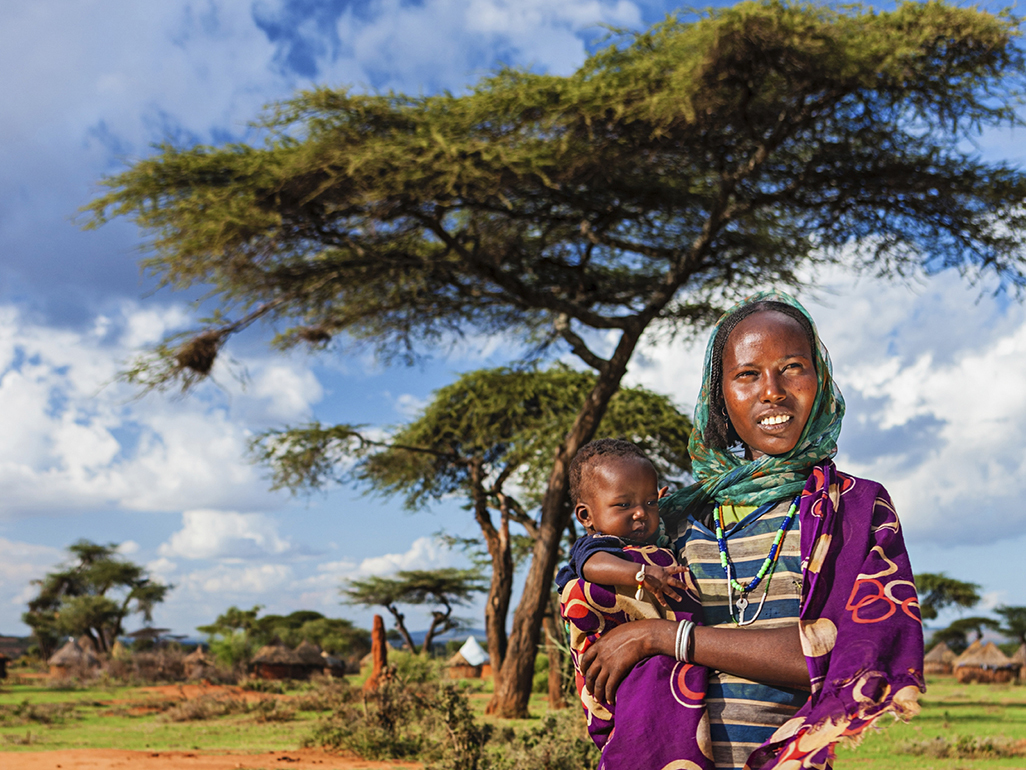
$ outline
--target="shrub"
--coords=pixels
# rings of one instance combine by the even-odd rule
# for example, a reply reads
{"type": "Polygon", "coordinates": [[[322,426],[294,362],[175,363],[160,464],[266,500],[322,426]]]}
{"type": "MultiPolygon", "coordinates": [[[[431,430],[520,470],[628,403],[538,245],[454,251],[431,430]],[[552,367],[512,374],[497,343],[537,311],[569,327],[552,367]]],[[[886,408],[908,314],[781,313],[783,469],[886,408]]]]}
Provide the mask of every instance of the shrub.
{"type": "Polygon", "coordinates": [[[330,717],[319,724],[305,744],[346,750],[366,759],[398,759],[418,756],[424,744],[423,726],[419,724],[425,714],[426,700],[409,685],[393,677],[385,681],[377,691],[363,696],[362,704],[345,704],[330,717]]]}
{"type": "Polygon", "coordinates": [[[166,710],[161,716],[162,721],[177,722],[204,720],[236,713],[247,713],[251,708],[243,699],[218,697],[211,695],[205,695],[194,699],[184,700],[166,710]]]}
{"type": "Polygon", "coordinates": [[[284,722],[294,720],[296,713],[296,707],[290,704],[286,704],[282,701],[276,698],[272,698],[258,701],[251,705],[250,710],[257,722],[284,722]]]}
{"type": "Polygon", "coordinates": [[[18,725],[35,724],[56,724],[65,722],[68,718],[78,718],[73,703],[30,703],[27,699],[18,704],[8,705],[0,704],[0,725],[5,727],[18,725]]]}
{"type": "Polygon", "coordinates": [[[503,736],[506,740],[503,750],[494,753],[487,770],[591,770],[598,765],[600,753],[588,735],[581,711],[577,709],[567,709],[556,712],[549,712],[538,725],[503,736]]]}

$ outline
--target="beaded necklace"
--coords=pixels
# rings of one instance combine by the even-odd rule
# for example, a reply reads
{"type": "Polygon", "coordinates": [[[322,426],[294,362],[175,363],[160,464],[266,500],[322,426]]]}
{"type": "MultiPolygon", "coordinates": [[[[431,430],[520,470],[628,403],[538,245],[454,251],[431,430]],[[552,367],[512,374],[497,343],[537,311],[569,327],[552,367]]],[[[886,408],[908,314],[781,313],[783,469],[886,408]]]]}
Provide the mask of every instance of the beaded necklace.
{"type": "Polygon", "coordinates": [[[797,511],[800,495],[796,495],[792,501],[790,507],[779,528],[767,556],[755,577],[748,584],[741,584],[736,578],[736,572],[733,564],[729,558],[724,530],[723,505],[717,506],[716,537],[720,555],[720,561],[726,577],[728,593],[728,611],[734,625],[747,626],[756,621],[760,615],[767,596],[772,577],[779,555],[780,545],[797,511]],[[755,615],[749,620],[744,620],[744,613],[749,604],[747,597],[750,592],[755,589],[767,574],[769,575],[755,615]],[[734,591],[742,594],[734,601],[734,591]],[[734,607],[737,607],[738,617],[734,618],[734,607]]]}

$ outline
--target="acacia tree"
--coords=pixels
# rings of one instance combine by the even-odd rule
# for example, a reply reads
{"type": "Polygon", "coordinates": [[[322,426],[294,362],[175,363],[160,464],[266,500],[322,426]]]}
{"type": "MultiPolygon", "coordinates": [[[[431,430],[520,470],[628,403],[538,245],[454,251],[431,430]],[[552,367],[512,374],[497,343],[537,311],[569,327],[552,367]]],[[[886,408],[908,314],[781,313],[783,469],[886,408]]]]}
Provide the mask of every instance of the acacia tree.
{"type": "MultiPolygon", "coordinates": [[[[436,392],[419,417],[395,431],[387,441],[370,440],[356,425],[326,427],[316,424],[263,434],[254,445],[260,460],[271,465],[275,485],[295,491],[318,488],[331,481],[364,485],[383,495],[402,495],[406,507],[412,511],[457,492],[466,496],[487,550],[491,574],[484,618],[489,652],[498,685],[507,645],[506,621],[513,587],[515,531],[511,533],[511,523],[520,527],[532,543],[540,536],[532,513],[542,501],[551,455],[571,427],[581,402],[595,386],[595,375],[558,366],[545,371],[498,369],[469,372],[436,392]]],[[[597,430],[602,435],[627,436],[640,445],[654,462],[661,478],[677,478],[691,467],[687,449],[692,423],[666,398],[642,388],[623,388],[613,396],[597,430]]],[[[489,711],[499,705],[493,699],[489,711]]]]}
{"type": "Polygon", "coordinates": [[[922,573],[914,577],[919,600],[921,617],[925,620],[936,619],[940,610],[949,607],[958,607],[964,609],[975,607],[981,600],[979,593],[980,585],[948,577],[945,573],[922,573]]]}
{"type": "Polygon", "coordinates": [[[117,543],[103,545],[81,540],[67,548],[73,562],[33,583],[39,587],[39,594],[28,602],[28,611],[22,616],[25,623],[32,628],[42,656],[49,657],[61,635],[87,635],[98,651],[107,652],[117,637],[123,634],[123,621],[128,615],[140,613],[146,622],[151,622],[153,607],[163,601],[171,586],[152,581],[143,568],[119,556],[117,543]]]}
{"type": "Polygon", "coordinates": [[[107,181],[110,191],[91,204],[94,225],[124,214],[153,236],[146,267],[172,288],[197,287],[217,311],[207,327],[162,345],[128,374],[143,386],[187,386],[207,375],[228,337],[262,317],[279,326],[278,345],[364,341],[386,356],[415,358],[422,349],[466,330],[568,349],[596,372],[596,381],[551,459],[532,558],[515,616],[498,697],[504,716],[525,716],[541,623],[566,521],[567,466],[577,449],[591,438],[645,333],[700,329],[716,315],[718,306],[756,287],[797,285],[796,272],[832,261],[889,275],[954,268],[975,278],[991,272],[1006,285],[1023,286],[1026,176],[1009,164],[984,162],[973,152],[972,137],[992,126],[1022,124],[1014,112],[1026,67],[1014,40],[1016,20],[937,2],[905,3],[888,12],[772,2],[746,2],[693,19],[672,19],[600,49],[569,77],[504,69],[464,95],[366,95],[318,87],[276,107],[266,118],[264,146],[167,147],[107,181]]]}
{"type": "Polygon", "coordinates": [[[419,652],[406,626],[404,614],[399,610],[398,605],[436,605],[441,607],[432,610],[432,620],[420,651],[429,654],[433,639],[437,635],[459,627],[460,621],[452,616],[453,606],[466,604],[474,593],[486,590],[477,571],[452,568],[444,568],[432,570],[410,570],[397,572],[394,577],[373,576],[363,579],[350,579],[341,591],[348,602],[369,607],[384,606],[393,616],[396,628],[413,653],[419,652]]]}
{"type": "Polygon", "coordinates": [[[1016,641],[1021,645],[1026,644],[1026,607],[1022,606],[1004,606],[998,606],[994,611],[1003,619],[999,631],[1008,638],[1016,641]]]}
{"type": "Polygon", "coordinates": [[[1000,630],[1000,623],[992,618],[974,616],[955,620],[947,628],[936,631],[932,638],[934,642],[945,642],[954,653],[961,654],[969,645],[968,637],[970,633],[975,634],[975,641],[981,641],[984,633],[984,629],[1000,630]]]}

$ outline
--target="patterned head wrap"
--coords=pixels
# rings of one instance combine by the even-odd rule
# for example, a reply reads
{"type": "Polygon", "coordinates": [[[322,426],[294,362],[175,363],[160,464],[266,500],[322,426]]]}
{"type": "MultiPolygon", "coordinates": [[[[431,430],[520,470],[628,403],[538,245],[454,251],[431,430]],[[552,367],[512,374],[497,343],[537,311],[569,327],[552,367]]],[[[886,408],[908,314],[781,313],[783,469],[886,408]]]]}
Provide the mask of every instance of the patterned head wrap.
{"type": "Polygon", "coordinates": [[[664,519],[679,520],[695,506],[710,502],[725,502],[742,505],[759,505],[799,494],[803,489],[813,466],[835,455],[844,409],[844,400],[833,378],[829,355],[807,310],[790,295],[776,291],[767,291],[750,296],[727,311],[716,324],[707,347],[703,372],[703,386],[696,406],[693,429],[689,444],[696,483],[662,499],[659,512],[664,519]],[[706,439],[710,402],[714,345],[717,333],[725,321],[746,305],[767,301],[791,305],[809,320],[814,336],[813,350],[818,388],[809,418],[795,447],[783,455],[765,455],[755,460],[747,460],[728,450],[710,445],[706,439]]]}

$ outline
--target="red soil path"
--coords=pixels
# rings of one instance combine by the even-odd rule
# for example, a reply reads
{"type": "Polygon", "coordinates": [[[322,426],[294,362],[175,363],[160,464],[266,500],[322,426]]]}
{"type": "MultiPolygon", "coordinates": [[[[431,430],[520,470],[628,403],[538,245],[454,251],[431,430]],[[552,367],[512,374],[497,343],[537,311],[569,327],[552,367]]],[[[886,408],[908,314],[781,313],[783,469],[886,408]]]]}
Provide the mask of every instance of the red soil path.
{"type": "Polygon", "coordinates": [[[282,768],[297,770],[416,770],[422,766],[416,764],[372,762],[356,758],[333,755],[319,750],[274,751],[260,754],[163,751],[159,752],[103,749],[71,749],[67,750],[30,752],[0,752],[0,766],[5,770],[179,770],[268,770],[282,768]]]}

